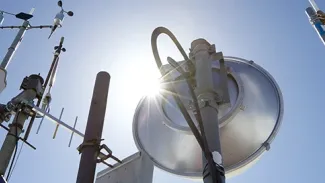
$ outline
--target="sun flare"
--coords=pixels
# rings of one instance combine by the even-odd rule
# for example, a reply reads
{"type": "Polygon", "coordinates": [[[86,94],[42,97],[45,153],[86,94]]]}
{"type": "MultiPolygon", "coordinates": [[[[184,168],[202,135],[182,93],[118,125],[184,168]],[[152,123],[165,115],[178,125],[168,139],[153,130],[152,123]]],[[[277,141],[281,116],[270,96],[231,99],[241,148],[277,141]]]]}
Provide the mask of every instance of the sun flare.
{"type": "Polygon", "coordinates": [[[151,79],[147,81],[144,87],[144,91],[147,96],[154,97],[158,95],[161,91],[161,87],[159,79],[151,79]]]}

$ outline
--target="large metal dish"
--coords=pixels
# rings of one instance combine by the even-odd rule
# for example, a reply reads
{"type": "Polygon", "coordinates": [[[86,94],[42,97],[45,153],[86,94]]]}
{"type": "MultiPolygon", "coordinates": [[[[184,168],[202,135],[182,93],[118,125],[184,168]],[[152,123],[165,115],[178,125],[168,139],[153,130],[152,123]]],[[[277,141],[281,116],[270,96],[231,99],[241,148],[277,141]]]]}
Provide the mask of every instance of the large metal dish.
{"type": "MultiPolygon", "coordinates": [[[[238,58],[232,57],[225,57],[226,66],[230,68],[228,75],[228,83],[231,100],[231,108],[220,108],[219,113],[220,138],[221,142],[224,165],[227,177],[240,172],[245,169],[258,160],[262,153],[269,149],[270,144],[278,132],[283,114],[283,101],[281,92],[277,84],[270,74],[262,68],[253,62],[238,58]]],[[[193,178],[197,178],[202,177],[202,152],[196,140],[182,115],[176,107],[172,97],[166,97],[168,102],[158,95],[157,97],[144,97],[140,102],[134,115],[133,128],[134,138],[138,149],[149,155],[156,166],[170,173],[193,178]]],[[[184,83],[178,81],[177,85],[177,91],[181,93],[183,103],[188,107],[188,111],[191,113],[188,89],[184,83]]],[[[216,87],[218,83],[218,61],[212,62],[215,73],[215,80],[216,87]]],[[[175,78],[172,72],[169,77],[175,78]]],[[[169,70],[168,66],[164,66],[169,70]]]]}

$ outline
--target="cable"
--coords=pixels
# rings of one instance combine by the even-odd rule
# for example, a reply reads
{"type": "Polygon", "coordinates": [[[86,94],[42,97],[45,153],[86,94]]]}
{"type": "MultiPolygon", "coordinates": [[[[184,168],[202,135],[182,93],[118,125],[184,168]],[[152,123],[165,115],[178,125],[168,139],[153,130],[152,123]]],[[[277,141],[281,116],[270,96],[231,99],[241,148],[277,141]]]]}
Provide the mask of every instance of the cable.
{"type": "Polygon", "coordinates": [[[14,164],[11,172],[8,181],[10,179],[15,169],[16,165],[18,161],[24,145],[24,143],[21,143],[20,149],[17,156],[16,160],[14,164]]]}
{"type": "Polygon", "coordinates": [[[181,53],[185,60],[189,60],[189,59],[186,53],[176,38],[167,28],[163,27],[157,27],[153,32],[151,38],[151,44],[154,56],[158,69],[160,70],[162,63],[158,52],[157,43],[157,39],[159,35],[163,33],[168,35],[172,40],[177,47],[178,49],[181,53]]]}
{"type": "Polygon", "coordinates": [[[177,105],[183,115],[195,137],[199,144],[202,150],[203,148],[204,150],[204,144],[201,136],[193,121],[187,111],[187,110],[184,105],[180,99],[180,97],[176,94],[174,85],[173,87],[169,87],[173,97],[176,102],[177,105]]]}

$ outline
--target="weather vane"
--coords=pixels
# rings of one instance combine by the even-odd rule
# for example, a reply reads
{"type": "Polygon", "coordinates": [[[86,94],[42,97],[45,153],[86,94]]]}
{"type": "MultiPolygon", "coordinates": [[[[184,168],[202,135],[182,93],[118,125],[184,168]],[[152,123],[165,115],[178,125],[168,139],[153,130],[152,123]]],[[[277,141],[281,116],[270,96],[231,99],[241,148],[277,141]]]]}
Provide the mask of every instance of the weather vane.
{"type": "Polygon", "coordinates": [[[61,8],[60,12],[57,13],[54,19],[54,23],[52,27],[51,32],[48,38],[50,38],[52,34],[53,34],[56,29],[62,27],[62,25],[64,18],[64,16],[65,12],[68,16],[72,16],[75,14],[71,11],[66,11],[63,9],[63,5],[62,1],[58,1],[58,6],[61,8]]]}

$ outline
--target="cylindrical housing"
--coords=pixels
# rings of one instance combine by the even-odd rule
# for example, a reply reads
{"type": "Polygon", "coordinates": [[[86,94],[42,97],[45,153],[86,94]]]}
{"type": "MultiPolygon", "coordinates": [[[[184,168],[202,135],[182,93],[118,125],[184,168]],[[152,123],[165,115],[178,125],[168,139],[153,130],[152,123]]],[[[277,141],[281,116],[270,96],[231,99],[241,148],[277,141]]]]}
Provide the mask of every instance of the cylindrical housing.
{"type": "Polygon", "coordinates": [[[325,32],[324,27],[321,22],[317,16],[316,12],[315,11],[312,7],[308,7],[307,9],[306,7],[306,13],[310,20],[311,20],[312,24],[312,25],[318,34],[321,39],[324,45],[325,43],[325,32]]]}
{"type": "Polygon", "coordinates": [[[57,25],[58,27],[62,27],[62,23],[64,19],[64,11],[63,10],[58,13],[56,15],[54,19],[54,25],[57,25]]]}

